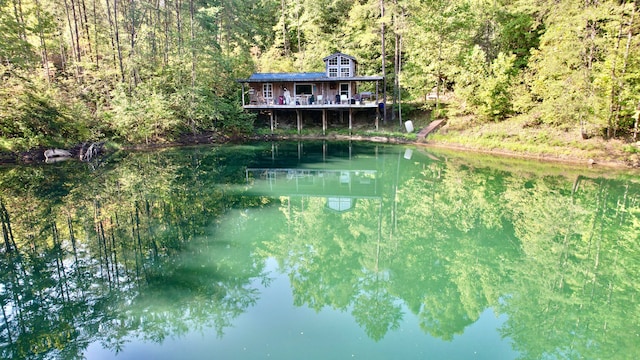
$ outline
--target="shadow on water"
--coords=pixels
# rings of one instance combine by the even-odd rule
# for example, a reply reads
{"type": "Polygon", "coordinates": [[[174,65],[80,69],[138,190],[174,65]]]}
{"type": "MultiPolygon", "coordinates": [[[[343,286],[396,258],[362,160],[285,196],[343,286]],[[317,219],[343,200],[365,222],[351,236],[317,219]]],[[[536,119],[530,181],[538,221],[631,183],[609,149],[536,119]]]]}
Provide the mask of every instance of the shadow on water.
{"type": "Polygon", "coordinates": [[[265,354],[240,351],[270,345],[269,353],[278,358],[300,358],[300,352],[312,347],[319,358],[357,354],[377,358],[422,358],[428,353],[450,358],[638,358],[639,323],[635,316],[640,305],[637,280],[640,275],[640,184],[627,174],[599,174],[586,169],[466,159],[462,154],[419,148],[353,143],[305,142],[169,149],[158,152],[122,153],[98,169],[71,162],[42,166],[0,168],[0,219],[2,235],[0,250],[0,355],[4,358],[23,359],[92,357],[97,351],[104,357],[133,358],[142,347],[165,359],[189,345],[190,357],[205,357],[213,351],[227,358],[262,358],[265,354]],[[208,339],[203,345],[193,340],[195,332],[208,339]],[[255,332],[263,320],[266,331],[255,332]],[[304,338],[298,328],[309,327],[304,338]]]}

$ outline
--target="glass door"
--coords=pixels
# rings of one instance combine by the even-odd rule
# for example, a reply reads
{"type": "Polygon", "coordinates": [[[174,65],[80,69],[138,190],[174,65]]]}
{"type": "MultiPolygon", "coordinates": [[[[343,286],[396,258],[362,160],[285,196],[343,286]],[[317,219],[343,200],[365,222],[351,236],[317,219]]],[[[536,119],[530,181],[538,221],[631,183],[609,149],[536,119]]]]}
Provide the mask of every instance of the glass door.
{"type": "Polygon", "coordinates": [[[273,87],[271,83],[266,83],[264,84],[263,85],[263,95],[265,100],[267,104],[272,104],[273,102],[273,87]]]}

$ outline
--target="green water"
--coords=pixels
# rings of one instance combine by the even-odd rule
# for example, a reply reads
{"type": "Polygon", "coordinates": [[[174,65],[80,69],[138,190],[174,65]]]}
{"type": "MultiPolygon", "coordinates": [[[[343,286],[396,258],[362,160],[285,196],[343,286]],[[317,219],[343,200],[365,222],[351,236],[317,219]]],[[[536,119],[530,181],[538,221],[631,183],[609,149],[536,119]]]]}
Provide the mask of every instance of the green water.
{"type": "Polygon", "coordinates": [[[75,162],[0,168],[0,231],[0,359],[619,359],[640,359],[640,178],[634,173],[517,161],[429,149],[382,145],[319,142],[188,148],[117,154],[92,164],[75,162]]]}

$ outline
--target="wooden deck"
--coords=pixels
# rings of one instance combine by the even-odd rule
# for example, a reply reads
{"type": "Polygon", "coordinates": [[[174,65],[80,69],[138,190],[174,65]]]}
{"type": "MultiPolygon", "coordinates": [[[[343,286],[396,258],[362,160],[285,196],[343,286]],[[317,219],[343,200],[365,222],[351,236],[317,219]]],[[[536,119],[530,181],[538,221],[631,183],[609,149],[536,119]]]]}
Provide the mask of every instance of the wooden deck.
{"type": "Polygon", "coordinates": [[[426,137],[428,135],[442,125],[445,121],[445,119],[441,119],[433,121],[429,124],[429,125],[421,130],[417,135],[418,140],[424,140],[426,137]]]}
{"type": "MultiPolygon", "coordinates": [[[[376,102],[354,103],[349,102],[342,104],[319,104],[285,105],[259,104],[243,105],[244,109],[251,110],[259,110],[268,113],[270,117],[270,123],[271,133],[273,133],[278,123],[278,116],[286,112],[295,112],[298,133],[300,134],[303,126],[303,115],[313,111],[320,111],[322,114],[322,127],[323,135],[326,134],[328,112],[339,111],[341,118],[344,114],[348,115],[349,133],[351,133],[353,126],[353,120],[354,112],[363,111],[378,111],[379,106],[376,102]]],[[[378,130],[379,126],[379,116],[375,116],[375,129],[378,130]]]]}
{"type": "Polygon", "coordinates": [[[304,104],[300,105],[257,104],[249,104],[242,106],[248,110],[287,110],[291,111],[296,110],[337,110],[360,109],[376,109],[379,104],[372,102],[369,103],[343,104],[316,104],[308,105],[304,104]]]}

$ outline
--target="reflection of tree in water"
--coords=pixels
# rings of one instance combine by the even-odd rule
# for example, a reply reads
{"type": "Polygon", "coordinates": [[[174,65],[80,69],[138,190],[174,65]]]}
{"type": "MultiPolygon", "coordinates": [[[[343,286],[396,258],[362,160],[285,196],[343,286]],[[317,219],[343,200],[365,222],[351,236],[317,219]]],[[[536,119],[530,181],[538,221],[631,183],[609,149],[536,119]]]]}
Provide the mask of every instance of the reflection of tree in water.
{"type": "Polygon", "coordinates": [[[325,197],[233,196],[232,186],[244,178],[243,166],[252,160],[255,150],[240,148],[235,151],[190,150],[183,154],[125,157],[116,168],[101,169],[99,176],[74,167],[18,169],[0,177],[5,208],[0,255],[0,337],[2,358],[76,358],[95,340],[116,351],[134,336],[159,342],[197,328],[214,327],[222,337],[225,328],[258,299],[252,281],[269,282],[262,276],[264,258],[274,257],[291,280],[295,304],[321,311],[325,306],[349,312],[372,340],[380,340],[399,325],[407,311],[417,316],[422,330],[447,341],[462,333],[489,307],[508,318],[501,331],[524,358],[638,358],[637,337],[640,327],[635,316],[639,305],[636,279],[640,276],[639,222],[640,194],[636,182],[583,178],[575,182],[563,176],[522,175],[477,165],[435,162],[415,153],[413,160],[400,163],[400,155],[382,153],[375,161],[380,164],[379,199],[355,199],[352,211],[337,212],[327,209],[325,197]],[[233,208],[242,209],[232,225],[219,220],[233,208]],[[43,193],[38,184],[46,179],[55,191],[43,193]],[[279,212],[277,217],[262,217],[262,212],[279,212]]]}
{"type": "MultiPolygon", "coordinates": [[[[372,339],[381,339],[402,317],[400,303],[418,316],[422,330],[448,341],[475,322],[488,307],[509,316],[502,333],[514,340],[514,346],[526,359],[561,355],[597,358],[608,353],[591,345],[594,341],[610,349],[634,339],[626,334],[637,333],[638,321],[628,321],[623,312],[637,309],[636,288],[626,280],[638,274],[638,207],[640,203],[637,184],[603,181],[612,188],[594,187],[583,177],[582,193],[575,194],[576,183],[565,177],[547,177],[523,176],[505,171],[448,164],[446,168],[425,162],[414,167],[396,165],[389,161],[385,176],[399,179],[397,192],[387,182],[380,187],[391,191],[383,195],[380,226],[377,220],[379,203],[357,200],[354,213],[329,213],[311,197],[303,200],[280,199],[288,228],[279,235],[277,245],[267,244],[270,254],[277,257],[291,275],[297,305],[307,305],[318,310],[325,306],[341,309],[351,308],[355,319],[372,339]],[[603,336],[592,326],[598,322],[603,336]],[[398,168],[400,177],[388,170],[398,168]]],[[[638,355],[629,343],[625,351],[638,355]]]]}
{"type": "MultiPolygon", "coordinates": [[[[0,328],[0,358],[79,358],[89,344],[96,341],[117,352],[132,336],[160,342],[168,336],[179,336],[187,331],[212,326],[221,337],[225,328],[258,298],[251,280],[262,277],[262,262],[253,260],[252,243],[221,244],[212,240],[211,214],[222,214],[231,203],[251,207],[254,200],[226,196],[217,182],[224,176],[237,177],[221,166],[203,178],[202,168],[217,166],[216,153],[209,153],[206,157],[190,162],[190,166],[175,166],[174,161],[182,163],[185,158],[171,159],[157,155],[126,158],[115,170],[106,172],[99,177],[77,167],[45,168],[41,177],[22,176],[21,172],[33,172],[32,168],[16,169],[0,179],[7,189],[2,198],[10,216],[12,235],[17,245],[2,248],[0,254],[0,304],[3,310],[0,328]],[[188,186],[170,186],[178,175],[205,185],[197,191],[188,186]],[[49,187],[57,188],[56,183],[64,183],[65,191],[42,193],[38,183],[46,178],[49,187]],[[98,179],[105,187],[96,187],[98,179]],[[65,173],[59,178],[55,172],[65,173]]],[[[195,150],[193,159],[202,156],[195,150]]]]}
{"type": "Polygon", "coordinates": [[[376,341],[381,340],[389,331],[398,329],[403,316],[401,305],[394,296],[388,293],[386,281],[380,274],[371,274],[362,280],[361,287],[363,292],[355,298],[352,313],[357,323],[362,327],[370,338],[376,341]]]}

